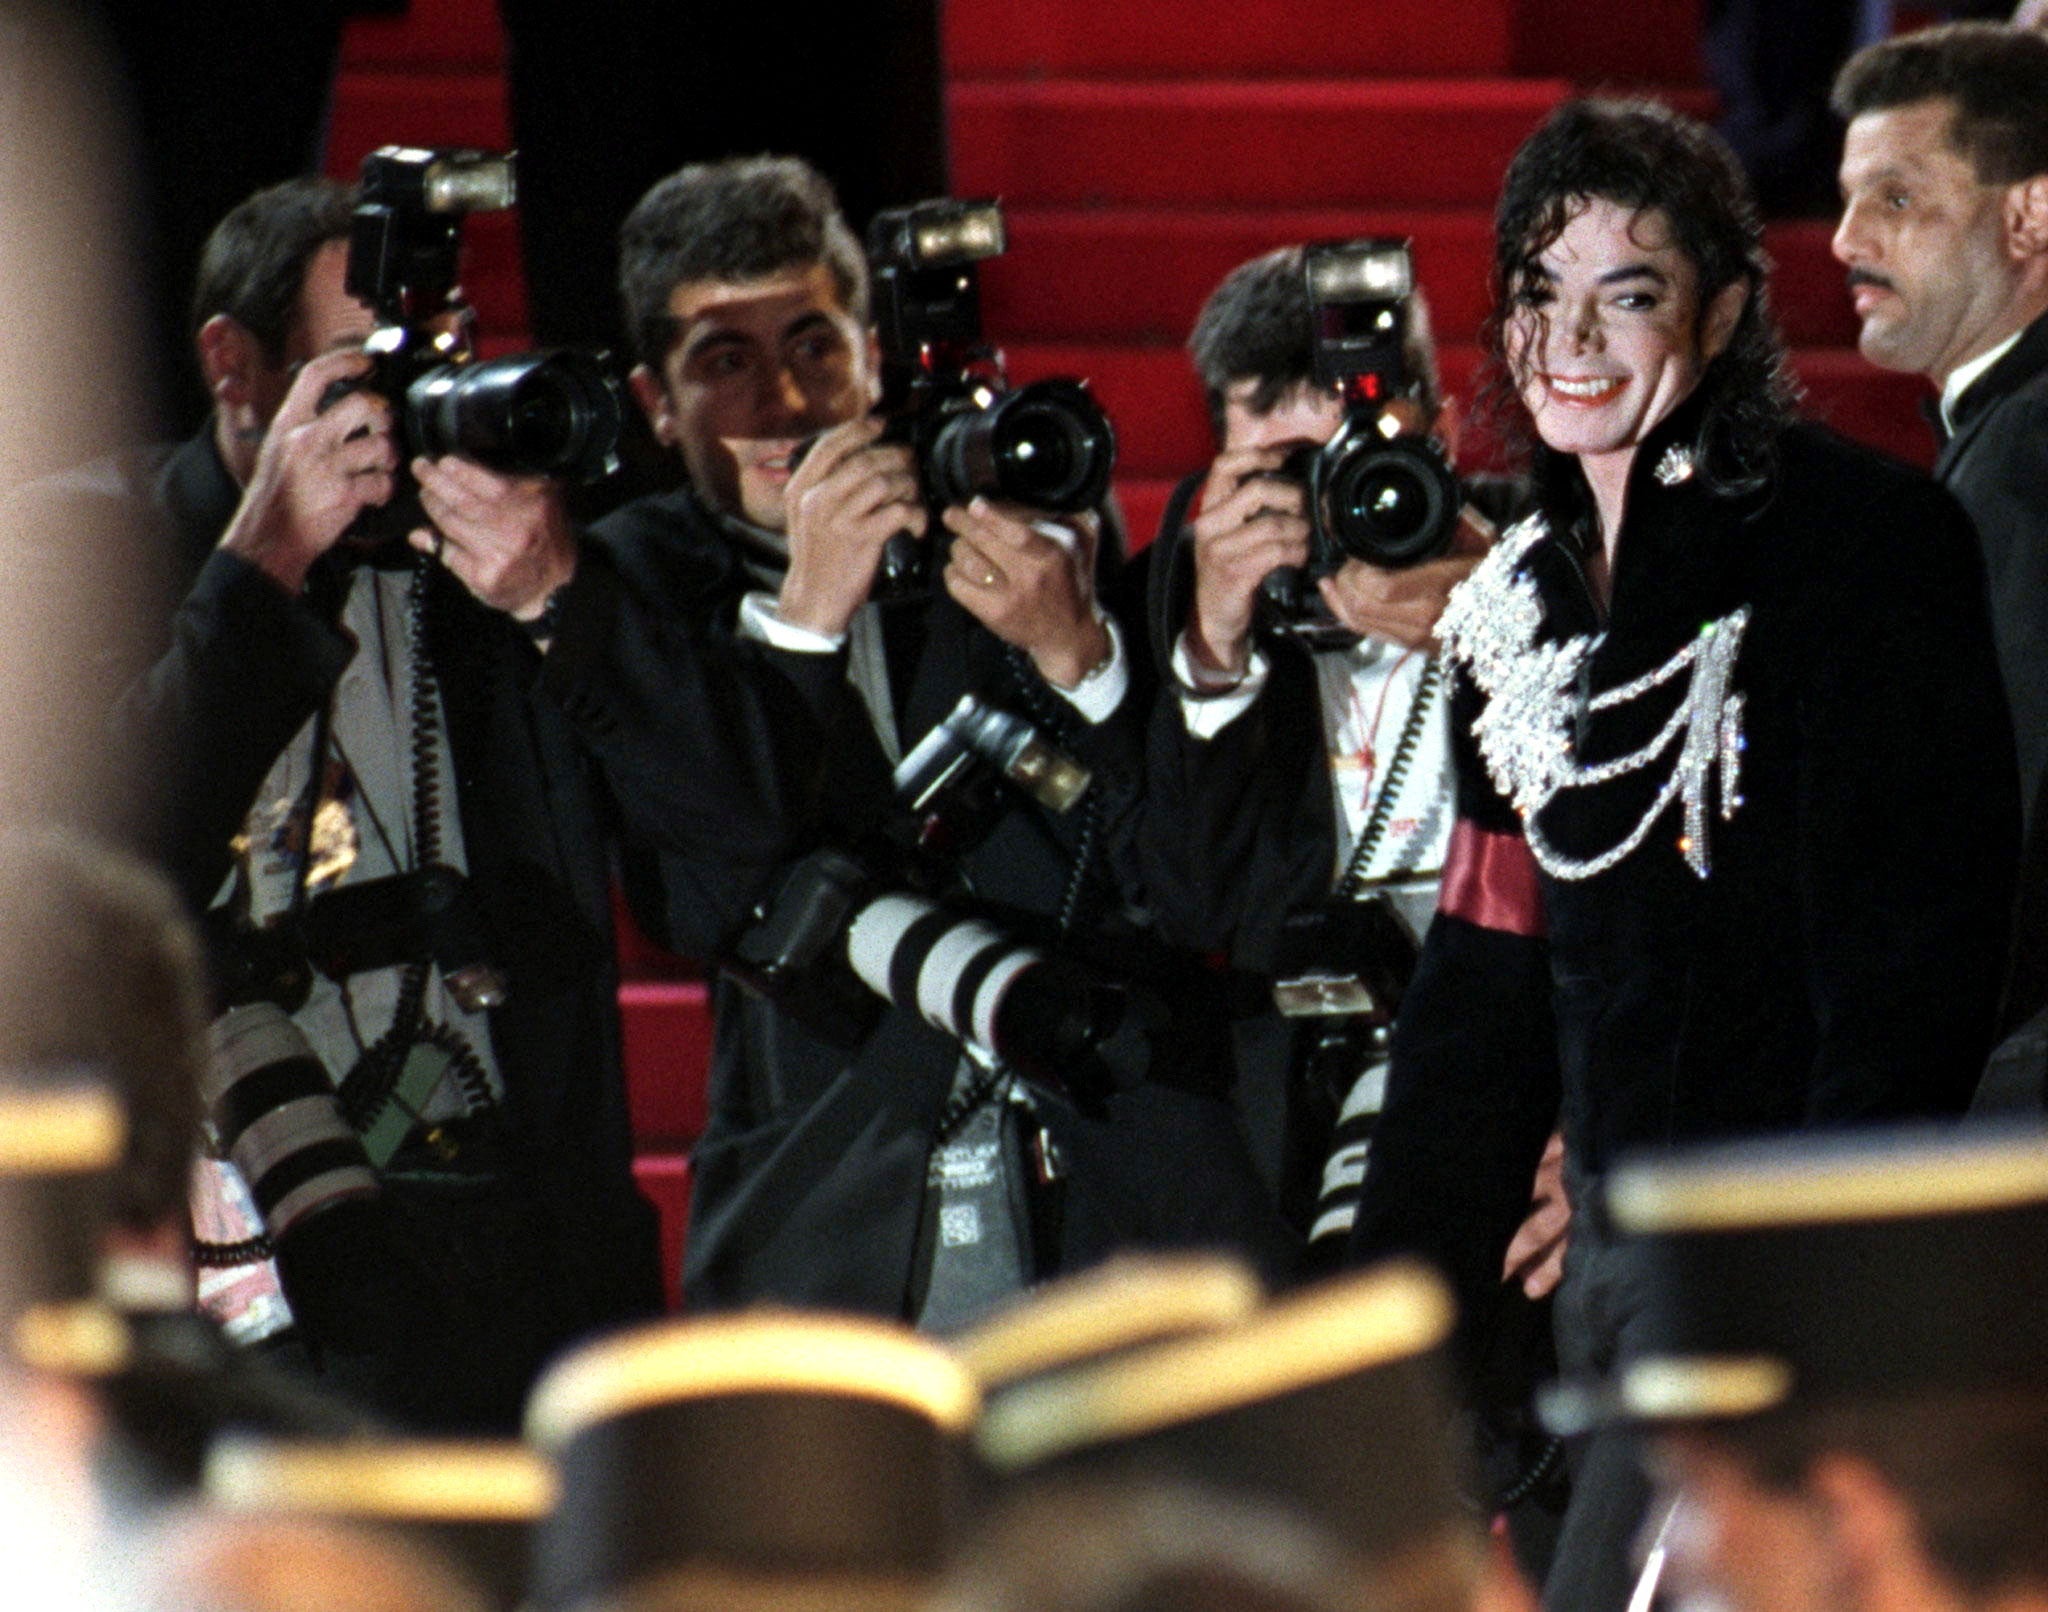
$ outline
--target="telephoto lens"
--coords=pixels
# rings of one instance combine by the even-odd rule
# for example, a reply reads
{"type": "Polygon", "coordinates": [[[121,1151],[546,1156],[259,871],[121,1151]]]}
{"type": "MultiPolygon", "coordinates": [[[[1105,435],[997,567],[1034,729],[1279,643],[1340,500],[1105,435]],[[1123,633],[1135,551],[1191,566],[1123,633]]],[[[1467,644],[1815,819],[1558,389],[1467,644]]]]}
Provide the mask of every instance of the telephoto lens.
{"type": "Polygon", "coordinates": [[[204,1099],[220,1144],[247,1183],[271,1237],[281,1240],[306,1218],[347,1199],[375,1194],[379,1185],[361,1141],[344,1116],[331,1080],[300,1028],[274,1002],[258,1001],[229,1009],[212,1022],[204,1099]]]}
{"type": "Polygon", "coordinates": [[[283,1290],[299,1327],[316,1346],[357,1353],[377,1346],[400,1327],[421,1338],[433,1337],[440,1322],[436,1284],[393,1224],[386,1195],[357,1133],[348,1125],[329,1077],[299,1026],[275,1002],[259,1001],[227,1009],[210,1026],[211,1054],[201,1095],[221,1146],[250,1189],[271,1242],[283,1290]]]}
{"type": "Polygon", "coordinates": [[[568,349],[436,367],[412,381],[405,393],[405,436],[412,452],[430,457],[456,455],[505,474],[588,482],[616,467],[622,412],[616,385],[600,362],[590,354],[568,349]]]}
{"type": "Polygon", "coordinates": [[[1107,493],[1116,458],[1116,437],[1109,418],[1082,383],[1067,378],[1035,382],[1001,396],[987,406],[951,415],[934,435],[924,468],[929,493],[939,505],[963,503],[978,495],[993,496],[1049,512],[1072,513],[1096,507],[1107,493]]]}
{"type": "Polygon", "coordinates": [[[846,953],[855,973],[875,994],[916,1013],[941,1032],[999,1058],[1036,1083],[1092,1105],[1111,1083],[1100,1075],[1095,1049],[1123,1020],[1120,994],[1066,962],[1010,937],[983,918],[954,911],[916,894],[892,891],[870,900],[852,919],[846,933],[846,953]]]}

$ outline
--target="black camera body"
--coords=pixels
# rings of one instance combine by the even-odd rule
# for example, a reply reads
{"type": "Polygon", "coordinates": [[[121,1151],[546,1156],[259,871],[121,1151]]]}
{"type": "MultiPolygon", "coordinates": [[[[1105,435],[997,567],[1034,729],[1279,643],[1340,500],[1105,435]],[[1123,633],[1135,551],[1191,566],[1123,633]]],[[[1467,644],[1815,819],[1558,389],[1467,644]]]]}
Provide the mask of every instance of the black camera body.
{"type": "Polygon", "coordinates": [[[1411,373],[1405,349],[1412,318],[1413,266],[1406,239],[1366,238],[1350,242],[1314,244],[1304,250],[1314,378],[1343,399],[1344,421],[1326,444],[1303,444],[1290,455],[1283,472],[1306,488],[1311,530],[1308,564],[1271,572],[1262,588],[1278,628],[1312,635],[1332,628],[1314,584],[1352,559],[1393,570],[1440,556],[1451,546],[1463,501],[1462,485],[1420,407],[1426,389],[1420,376],[1411,373]]]}
{"type": "MultiPolygon", "coordinates": [[[[1050,512],[1072,513],[1096,507],[1107,493],[1117,453],[1114,427],[1081,380],[1060,377],[1011,388],[999,353],[985,342],[980,314],[978,264],[1006,251],[1006,228],[997,202],[940,199],[877,214],[868,233],[875,316],[883,358],[883,410],[890,421],[889,439],[910,445],[927,499],[935,511],[982,494],[1050,512]]],[[[908,592],[928,584],[930,565],[925,547],[905,540],[884,555],[881,584],[885,591],[908,592]]]]}
{"type": "Polygon", "coordinates": [[[400,536],[422,522],[404,468],[414,456],[457,455],[505,474],[590,482],[616,470],[623,411],[619,385],[596,355],[565,348],[481,360],[472,347],[473,316],[457,281],[463,221],[471,212],[509,209],[517,198],[511,156],[478,151],[385,146],[364,159],[349,241],[345,289],[371,306],[379,324],[363,347],[373,364],[370,376],[337,389],[369,388],[391,402],[400,466],[400,490],[383,510],[367,510],[352,538],[362,545],[400,536]]]}

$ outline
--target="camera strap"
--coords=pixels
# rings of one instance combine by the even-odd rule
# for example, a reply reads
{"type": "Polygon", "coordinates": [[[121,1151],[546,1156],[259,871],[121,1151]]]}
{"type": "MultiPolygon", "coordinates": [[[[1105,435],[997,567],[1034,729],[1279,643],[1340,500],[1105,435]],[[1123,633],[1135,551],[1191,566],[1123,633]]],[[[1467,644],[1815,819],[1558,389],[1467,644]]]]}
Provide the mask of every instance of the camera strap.
{"type": "Polygon", "coordinates": [[[1402,786],[1409,771],[1442,682],[1442,662],[1437,654],[1431,654],[1425,663],[1397,742],[1345,869],[1334,890],[1339,899],[1357,899],[1365,885],[1365,875],[1385,835],[1402,786]]]}
{"type": "Polygon", "coordinates": [[[1002,1067],[963,1052],[956,1067],[951,1105],[961,1108],[958,1119],[936,1139],[930,1152],[913,1287],[916,1323],[923,1330],[945,1330],[965,1325],[1030,1284],[1035,1276],[1020,1113],[1010,1094],[1012,1079],[1002,1067]]]}
{"type": "MultiPolygon", "coordinates": [[[[1080,826],[1069,873],[1056,913],[1056,933],[1061,939],[1068,936],[1077,920],[1101,838],[1104,811],[1101,788],[1089,789],[1078,804],[1080,826]]],[[[1079,717],[1067,702],[1049,691],[1024,651],[1007,642],[1004,646],[1006,661],[1018,693],[1041,728],[1062,746],[1071,748],[1079,717]]]]}
{"type": "MultiPolygon", "coordinates": [[[[429,1020],[424,1007],[434,965],[420,960],[404,966],[390,1028],[364,1051],[341,1080],[338,1093],[344,1115],[358,1132],[389,1146],[387,1160],[413,1131],[443,1077],[452,1074],[465,1107],[473,1115],[496,1106],[487,1071],[466,1037],[451,1026],[429,1020]]],[[[412,773],[413,865],[427,868],[443,860],[440,764],[442,729],[439,679],[429,654],[427,620],[433,567],[421,562],[413,570],[407,601],[408,667],[407,730],[412,773]]]]}

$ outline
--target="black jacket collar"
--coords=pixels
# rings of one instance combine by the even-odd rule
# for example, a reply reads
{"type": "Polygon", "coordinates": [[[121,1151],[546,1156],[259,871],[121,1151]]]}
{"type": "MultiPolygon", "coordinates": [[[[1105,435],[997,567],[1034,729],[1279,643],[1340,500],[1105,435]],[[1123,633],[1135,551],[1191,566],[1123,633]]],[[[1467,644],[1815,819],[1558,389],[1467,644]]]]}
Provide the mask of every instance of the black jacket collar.
{"type": "Polygon", "coordinates": [[[1737,563],[1737,533],[1769,496],[1768,486],[1756,492],[1730,493],[1710,486],[1700,440],[1709,400],[1699,388],[1644,438],[1632,463],[1608,617],[1597,612],[1585,575],[1586,549],[1595,531],[1592,494],[1576,458],[1550,454],[1538,472],[1545,480],[1543,507],[1551,541],[1569,554],[1538,565],[1551,574],[1552,598],[1583,601],[1584,613],[1574,608],[1551,618],[1556,629],[1567,632],[1611,631],[1625,659],[1664,653],[1672,635],[1696,630],[1702,610],[1717,616],[1740,604],[1746,584],[1737,563]]]}
{"type": "MultiPolygon", "coordinates": [[[[1943,444],[1936,472],[1940,475],[1981,427],[1997,403],[2048,367],[2048,313],[2042,314],[2023,331],[2015,345],[1962,393],[1955,403],[1955,429],[1943,444]]],[[[1939,408],[1934,415],[1939,433],[1939,408]]]]}

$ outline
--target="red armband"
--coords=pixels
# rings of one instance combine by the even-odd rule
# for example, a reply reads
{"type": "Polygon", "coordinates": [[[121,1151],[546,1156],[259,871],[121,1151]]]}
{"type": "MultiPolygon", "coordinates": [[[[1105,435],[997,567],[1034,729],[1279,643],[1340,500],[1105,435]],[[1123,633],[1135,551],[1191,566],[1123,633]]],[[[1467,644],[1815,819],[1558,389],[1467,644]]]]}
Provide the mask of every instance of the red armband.
{"type": "Polygon", "coordinates": [[[1518,834],[1487,831],[1462,816],[1453,827],[1440,888],[1439,911],[1480,927],[1531,938],[1543,938],[1547,933],[1537,866],[1525,840],[1518,834]]]}

